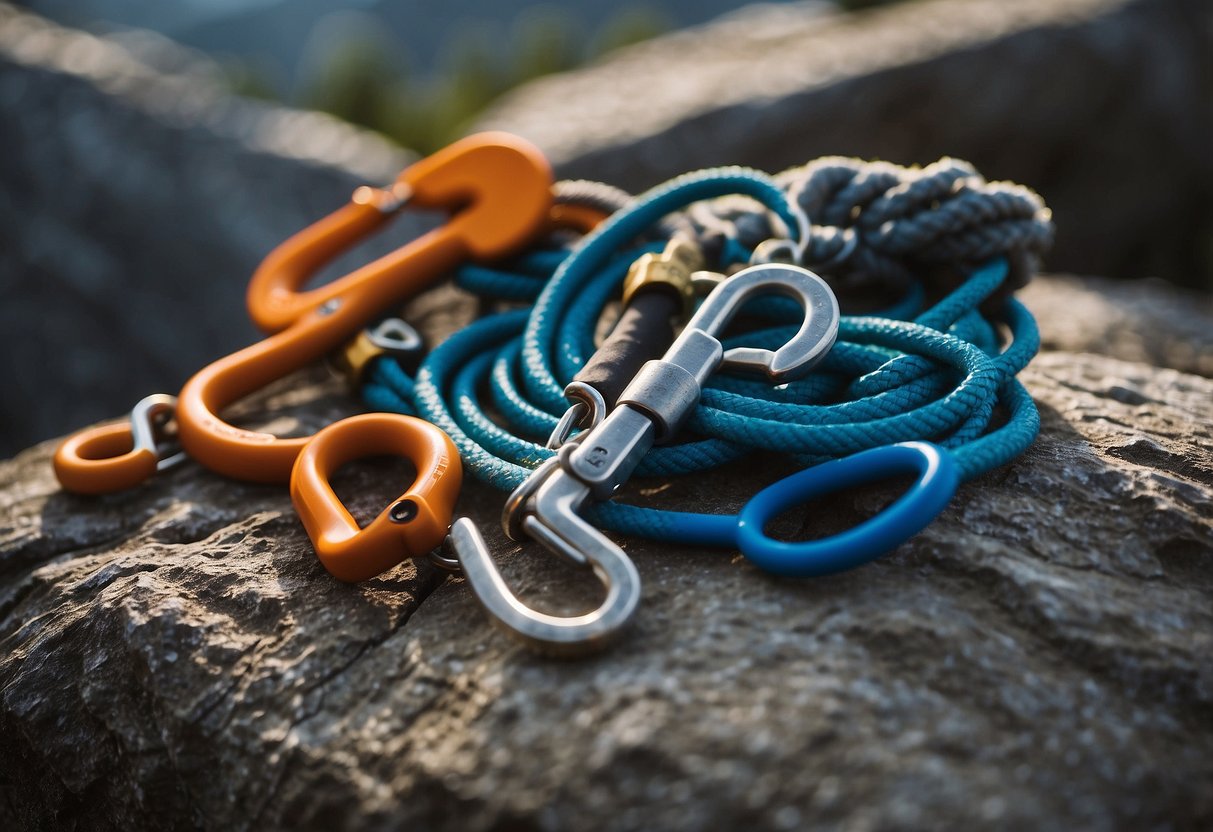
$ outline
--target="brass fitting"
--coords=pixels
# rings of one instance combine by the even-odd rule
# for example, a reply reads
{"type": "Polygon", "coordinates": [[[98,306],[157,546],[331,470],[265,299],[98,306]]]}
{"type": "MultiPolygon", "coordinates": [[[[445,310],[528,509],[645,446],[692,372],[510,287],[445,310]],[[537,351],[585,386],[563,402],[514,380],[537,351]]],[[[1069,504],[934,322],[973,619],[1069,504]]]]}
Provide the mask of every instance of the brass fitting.
{"type": "Polygon", "coordinates": [[[352,389],[357,389],[360,384],[365,370],[372,360],[386,353],[384,349],[374,344],[369,336],[367,330],[363,330],[330,357],[335,370],[346,378],[352,389]]]}
{"type": "Polygon", "coordinates": [[[692,274],[704,268],[705,262],[701,248],[689,239],[680,235],[672,238],[660,254],[644,254],[633,263],[624,282],[623,301],[626,305],[634,295],[643,288],[653,286],[668,286],[682,301],[685,309],[689,311],[693,306],[695,295],[692,286],[692,274]]]}

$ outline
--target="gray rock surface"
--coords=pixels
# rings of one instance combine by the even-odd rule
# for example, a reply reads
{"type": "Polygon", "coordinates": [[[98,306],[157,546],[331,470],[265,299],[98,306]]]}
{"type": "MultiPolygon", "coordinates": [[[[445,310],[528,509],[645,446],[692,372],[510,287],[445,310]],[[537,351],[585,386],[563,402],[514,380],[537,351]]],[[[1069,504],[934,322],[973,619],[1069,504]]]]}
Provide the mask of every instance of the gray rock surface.
{"type": "Polygon", "coordinates": [[[1043,194],[1057,217],[1057,241],[1049,265],[1058,270],[1127,278],[1155,275],[1186,285],[1213,289],[1213,154],[1213,4],[1196,0],[924,0],[847,16],[824,14],[820,3],[757,7],[729,19],[636,46],[583,70],[541,80],[518,90],[478,121],[480,126],[512,130],[537,142],[567,175],[600,177],[630,188],[646,187],[691,167],[742,163],[770,171],[833,154],[914,164],[950,155],[972,161],[987,178],[1017,181],[1043,194]]]}
{"type": "Polygon", "coordinates": [[[1037,279],[1023,290],[1022,297],[1037,316],[1046,349],[1074,352],[1095,352],[1213,378],[1213,296],[1177,288],[1160,280],[1123,281],[1100,278],[1051,275],[1037,279]]]}
{"type": "MultiPolygon", "coordinates": [[[[0,465],[0,679],[0,778],[7,786],[7,811],[17,826],[266,828],[625,829],[654,828],[1208,828],[1213,817],[1213,382],[1204,377],[1088,353],[1045,352],[1022,376],[1043,411],[1044,433],[1023,459],[965,486],[944,516],[911,543],[857,572],[811,581],[773,579],[734,555],[627,541],[645,585],[635,626],[614,650],[584,662],[558,663],[533,656],[490,627],[463,582],[413,564],[353,587],[335,582],[317,564],[283,488],[237,485],[188,465],[127,495],[86,500],[59,493],[49,469],[50,442],[0,465]]],[[[775,475],[777,461],[668,484],[640,483],[631,493],[659,503],[728,509],[775,475]]],[[[587,579],[492,534],[508,576],[527,598],[567,609],[594,597],[587,579]]],[[[276,430],[311,429],[351,408],[316,374],[279,387],[264,403],[276,430]]],[[[367,519],[401,490],[398,470],[368,465],[349,470],[337,487],[356,515],[367,519]]],[[[802,534],[876,510],[889,492],[872,488],[794,514],[802,534]]],[[[1047,281],[1034,289],[1033,308],[1097,301],[1076,281],[1047,281]]],[[[471,486],[460,507],[491,530],[502,496],[471,486]]],[[[426,327],[448,331],[454,319],[436,307],[426,327]]],[[[1208,328],[1211,317],[1189,308],[1187,325],[1208,328]]]]}
{"type": "MultiPolygon", "coordinates": [[[[585,662],[557,663],[532,656],[490,627],[464,582],[412,563],[357,586],[333,581],[317,562],[283,488],[235,484],[187,464],[128,494],[86,500],[59,492],[50,470],[51,440],[0,463],[0,828],[701,829],[899,828],[1209,829],[1213,821],[1213,397],[1208,300],[1145,282],[1121,287],[1096,278],[1046,278],[1024,292],[1042,324],[1046,350],[1022,376],[1043,411],[1043,435],[1022,459],[963,487],[945,515],[913,541],[860,571],[813,581],[771,579],[734,554],[627,541],[646,592],[634,627],[614,650],[585,662]]],[[[70,413],[57,431],[91,419],[65,407],[72,368],[107,388],[125,374],[131,386],[110,413],[252,334],[219,329],[235,319],[245,277],[269,246],[345,197],[356,181],[390,176],[400,154],[332,122],[223,98],[199,66],[168,46],[99,41],[0,7],[0,345],[16,359],[0,413],[7,427],[52,430],[48,416],[23,423],[34,404],[70,413]],[[169,340],[203,352],[171,359],[157,352],[169,340]]],[[[931,0],[900,41],[884,12],[852,25],[885,32],[860,69],[845,25],[811,42],[842,51],[837,76],[818,76],[800,97],[768,74],[770,100],[751,106],[750,133],[766,135],[784,104],[835,101],[838,151],[867,153],[871,106],[915,124],[913,112],[876,92],[881,78],[904,92],[908,78],[979,78],[972,62],[985,50],[1032,82],[1024,95],[1047,103],[1007,128],[1007,150],[1076,101],[1040,83],[1023,43],[1060,43],[1056,66],[1094,91],[1074,119],[1117,113],[1101,79],[1119,79],[1125,122],[1165,66],[1183,92],[1189,33],[1176,36],[1170,58],[1148,50],[1160,20],[1191,7],[1180,0],[1011,4],[982,31],[958,4],[931,0]],[[1124,49],[1149,60],[1131,84],[1113,59],[1124,49]],[[1081,67],[1100,56],[1098,85],[1081,67]]],[[[459,506],[485,528],[510,580],[534,603],[571,610],[595,598],[591,580],[495,534],[502,496],[471,485],[459,506]]],[[[715,131],[712,107],[622,142],[603,125],[601,152],[579,148],[560,158],[570,172],[593,158],[652,177],[679,146],[685,167],[736,132],[715,131]]],[[[356,407],[319,368],[285,380],[249,406],[276,433],[309,432],[356,407]]],[[[636,483],[625,497],[727,511],[779,473],[781,461],[770,458],[688,481],[636,483]]],[[[1191,133],[1170,120],[1171,87],[1158,97],[1160,144],[1125,144],[1158,149],[1156,190],[1125,175],[1142,223],[1166,216],[1206,175],[1198,164],[1174,187],[1170,178],[1191,133]]],[[[1061,239],[1119,198],[1088,175],[1121,157],[1102,144],[1087,159],[1070,141],[1049,158],[1094,189],[1059,217],[1061,239]]],[[[789,533],[814,534],[876,511],[892,492],[877,487],[837,496],[781,520],[789,533]]],[[[343,473],[336,488],[358,518],[368,519],[402,489],[400,468],[368,462],[343,473]]],[[[431,338],[449,333],[472,309],[449,289],[423,295],[408,313],[431,338]]],[[[743,158],[769,168],[818,154],[784,135],[743,158]]],[[[1009,81],[980,100],[991,108],[1026,105],[1009,81]]],[[[1108,246],[1121,254],[1132,229],[1100,215],[1108,246]]],[[[906,143],[907,161],[967,150],[906,143]]],[[[1163,234],[1141,256],[1174,257],[1183,248],[1163,234]]],[[[1016,173],[976,160],[994,177],[1016,173]]],[[[740,64],[727,77],[749,84],[740,64]]]]}

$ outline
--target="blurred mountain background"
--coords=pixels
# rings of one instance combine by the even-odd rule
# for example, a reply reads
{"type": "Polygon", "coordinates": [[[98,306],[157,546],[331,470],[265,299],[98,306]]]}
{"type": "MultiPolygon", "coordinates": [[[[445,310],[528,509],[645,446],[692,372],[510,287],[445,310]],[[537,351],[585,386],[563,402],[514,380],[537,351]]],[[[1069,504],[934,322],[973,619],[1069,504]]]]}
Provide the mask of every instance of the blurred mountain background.
{"type": "MultiPolygon", "coordinates": [[[[521,83],[588,63],[613,50],[730,13],[745,5],[731,0],[652,0],[620,4],[580,0],[538,4],[530,0],[450,0],[440,3],[393,0],[28,0],[19,4],[63,24],[96,32],[118,33],[124,28],[152,30],[218,60],[234,92],[328,113],[379,132],[424,155],[451,142],[491,102],[521,83]]],[[[851,0],[841,3],[808,3],[826,9],[880,5],[883,0],[851,0]]],[[[790,5],[786,0],[768,5],[790,5]]]]}

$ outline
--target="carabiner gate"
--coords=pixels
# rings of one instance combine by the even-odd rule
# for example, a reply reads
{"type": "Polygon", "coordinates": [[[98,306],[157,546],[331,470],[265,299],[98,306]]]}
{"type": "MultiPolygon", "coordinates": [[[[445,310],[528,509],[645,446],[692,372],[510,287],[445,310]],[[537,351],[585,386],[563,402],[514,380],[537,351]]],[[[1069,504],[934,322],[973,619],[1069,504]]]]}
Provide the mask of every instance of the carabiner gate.
{"type": "Polygon", "coordinates": [[[152,394],[139,401],[132,410],[127,422],[87,429],[71,436],[60,445],[53,458],[53,466],[58,479],[64,488],[75,493],[94,495],[136,486],[158,472],[175,466],[188,458],[173,443],[162,441],[163,427],[173,418],[177,398],[166,394],[152,394]]]}
{"type": "Polygon", "coordinates": [[[229,404],[337,349],[385,308],[399,303],[441,278],[448,270],[468,259],[491,259],[513,252],[546,229],[551,201],[551,172],[541,153],[529,143],[504,133],[488,133],[467,138],[407,168],[391,190],[360,191],[353,202],[281,244],[260,266],[249,286],[249,310],[258,325],[277,334],[217,361],[195,374],[181,390],[178,418],[181,442],[194,459],[218,473],[253,482],[285,482],[309,437],[283,438],[230,425],[220,414],[229,404]],[[298,290],[319,267],[386,222],[406,199],[413,206],[452,210],[449,220],[427,234],[331,283],[306,291],[298,290]]]}
{"type": "Polygon", "coordinates": [[[476,593],[498,624],[537,649],[569,653],[599,648],[616,635],[633,613],[639,597],[639,579],[633,563],[618,546],[578,515],[587,500],[608,500],[629,477],[653,443],[672,437],[697,406],[704,381],[721,366],[761,370],[776,383],[792,379],[809,371],[828,352],[837,337],[840,314],[834,294],[820,277],[797,266],[769,264],[744,269],[715,288],[661,360],[647,362],[620,397],[618,405],[601,423],[561,446],[558,454],[535,471],[508,499],[502,522],[508,536],[517,541],[526,535],[574,562],[591,566],[608,589],[608,596],[598,611],[573,619],[554,619],[527,607],[506,588],[489,557],[483,541],[469,520],[457,523],[450,539],[476,593]],[[718,336],[750,297],[771,292],[792,296],[804,309],[804,321],[795,336],[777,351],[736,347],[725,352],[718,336]]]}
{"type": "MultiPolygon", "coordinates": [[[[570,656],[601,648],[634,612],[639,599],[639,578],[630,560],[613,543],[579,562],[591,566],[608,591],[604,602],[592,613],[566,618],[536,612],[518,601],[507,587],[473,523],[464,517],[450,527],[449,540],[458,558],[453,562],[431,554],[446,536],[462,480],[461,464],[453,442],[440,429],[419,419],[393,414],[367,414],[346,419],[322,429],[307,443],[292,469],[291,498],[323,565],[333,576],[346,581],[366,580],[407,559],[430,555],[439,566],[463,573],[493,622],[543,653],[570,656]],[[389,453],[411,460],[418,471],[412,485],[366,526],[361,528],[335,495],[328,479],[342,466],[356,459],[389,453]]],[[[579,495],[558,489],[544,489],[536,505],[545,522],[591,550],[596,534],[565,502],[579,495]]]]}

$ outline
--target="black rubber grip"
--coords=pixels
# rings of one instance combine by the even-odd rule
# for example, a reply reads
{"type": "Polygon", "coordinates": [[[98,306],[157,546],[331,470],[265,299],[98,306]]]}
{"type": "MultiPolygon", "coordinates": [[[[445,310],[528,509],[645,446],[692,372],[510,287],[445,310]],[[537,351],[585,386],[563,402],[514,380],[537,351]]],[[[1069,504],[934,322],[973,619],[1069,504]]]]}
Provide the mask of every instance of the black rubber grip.
{"type": "Polygon", "coordinates": [[[633,297],[608,337],[573,379],[594,387],[603,397],[609,407],[614,407],[619,396],[645,362],[659,357],[668,349],[674,338],[673,318],[681,309],[681,301],[672,291],[641,291],[633,297]]]}

